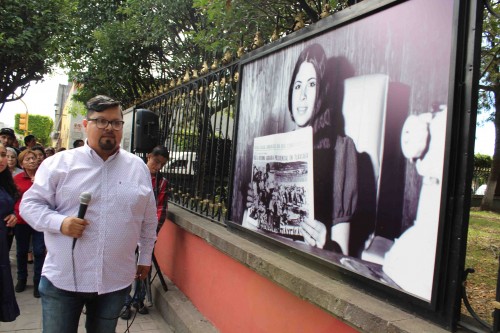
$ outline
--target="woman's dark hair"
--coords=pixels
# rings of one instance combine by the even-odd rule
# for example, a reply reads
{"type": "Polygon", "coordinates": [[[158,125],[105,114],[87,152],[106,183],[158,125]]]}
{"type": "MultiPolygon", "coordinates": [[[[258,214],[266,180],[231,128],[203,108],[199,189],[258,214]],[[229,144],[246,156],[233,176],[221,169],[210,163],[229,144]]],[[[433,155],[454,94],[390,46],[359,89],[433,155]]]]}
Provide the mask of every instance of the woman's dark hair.
{"type": "Polygon", "coordinates": [[[154,156],[162,156],[166,158],[167,159],[169,159],[169,152],[167,148],[163,146],[159,145],[152,149],[151,154],[154,156]]]}
{"type": "MultiPolygon", "coordinates": [[[[0,173],[0,187],[1,187],[16,201],[19,197],[19,193],[17,188],[14,182],[12,174],[8,167],[7,167],[1,172],[0,173]]],[[[0,146],[2,146],[3,148],[3,146],[0,142],[0,146]]]]}
{"type": "Polygon", "coordinates": [[[295,121],[292,109],[292,96],[294,87],[295,79],[302,63],[307,62],[312,64],[316,72],[316,94],[314,111],[312,117],[313,119],[321,109],[321,92],[327,89],[324,87],[325,81],[323,80],[326,68],[326,61],[327,61],[325,53],[322,47],[318,44],[313,44],[306,47],[300,54],[296,62],[289,87],[288,94],[288,107],[292,120],[295,121]]]}

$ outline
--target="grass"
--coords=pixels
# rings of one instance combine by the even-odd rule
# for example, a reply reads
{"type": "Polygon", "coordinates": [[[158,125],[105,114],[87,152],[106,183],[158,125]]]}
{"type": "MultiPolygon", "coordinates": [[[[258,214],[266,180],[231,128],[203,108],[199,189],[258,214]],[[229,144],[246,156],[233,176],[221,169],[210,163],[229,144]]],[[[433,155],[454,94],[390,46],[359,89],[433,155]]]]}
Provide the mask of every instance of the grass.
{"type": "MultiPolygon", "coordinates": [[[[492,324],[493,319],[492,317],[493,307],[492,303],[495,299],[500,250],[500,214],[492,212],[471,211],[470,213],[466,260],[465,267],[474,269],[475,273],[469,274],[467,281],[467,294],[472,307],[474,310],[483,320],[492,324]]],[[[462,306],[462,314],[469,315],[468,311],[462,306]]]]}

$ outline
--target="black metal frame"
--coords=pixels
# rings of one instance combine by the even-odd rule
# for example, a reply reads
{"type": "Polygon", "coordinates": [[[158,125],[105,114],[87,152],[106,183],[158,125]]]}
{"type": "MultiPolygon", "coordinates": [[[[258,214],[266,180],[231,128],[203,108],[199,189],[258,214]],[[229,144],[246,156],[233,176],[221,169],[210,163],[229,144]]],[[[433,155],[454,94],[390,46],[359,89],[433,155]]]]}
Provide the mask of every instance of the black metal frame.
{"type": "MultiPolygon", "coordinates": [[[[446,194],[442,196],[438,251],[436,258],[435,280],[432,301],[428,303],[407,294],[401,293],[346,271],[317,257],[282,244],[290,252],[328,266],[332,269],[352,278],[352,283],[382,297],[387,296],[395,304],[421,314],[441,325],[452,329],[456,329],[460,313],[461,291],[461,279],[464,265],[468,217],[468,207],[470,207],[470,183],[472,172],[472,158],[475,124],[475,114],[471,114],[470,110],[475,110],[477,104],[478,46],[481,22],[481,13],[474,1],[455,1],[454,35],[456,39],[453,44],[448,108],[454,111],[448,113],[447,146],[445,157],[445,172],[443,190],[446,194]]],[[[383,1],[378,3],[362,2],[353,7],[351,12],[342,11],[333,15],[327,20],[323,20],[312,26],[248,54],[240,61],[240,73],[243,73],[245,64],[328,30],[337,28],[405,1],[383,1]]],[[[276,244],[275,240],[253,232],[231,221],[226,221],[229,227],[276,244]]]]}
{"type": "MultiPolygon", "coordinates": [[[[164,144],[173,152],[194,152],[196,157],[186,170],[173,173],[167,167],[163,170],[171,183],[170,202],[216,223],[224,224],[249,236],[274,241],[245,229],[228,219],[232,192],[227,190],[234,186],[235,139],[238,128],[240,87],[237,76],[243,70],[246,63],[326,31],[334,29],[406,1],[402,0],[383,0],[375,3],[368,1],[359,3],[324,20],[245,55],[241,60],[232,62],[199,77],[191,79],[135,107],[156,111],[160,118],[159,144],[164,144]],[[224,129],[222,142],[213,129],[215,124],[224,129]],[[230,119],[234,119],[234,129],[230,136],[230,119]]],[[[467,297],[462,289],[470,199],[470,182],[472,178],[474,132],[475,128],[475,112],[477,101],[478,52],[480,42],[481,4],[471,0],[461,1],[455,0],[454,35],[456,39],[453,46],[448,106],[453,112],[448,113],[447,146],[445,157],[445,175],[444,179],[438,250],[433,298],[429,303],[385,286],[327,263],[333,275],[341,274],[351,283],[402,307],[418,313],[441,325],[454,330],[460,317],[460,304],[462,296],[467,297]]],[[[312,266],[319,264],[324,267],[326,263],[320,258],[297,250],[282,244],[277,244],[293,255],[309,259],[312,266]]]]}

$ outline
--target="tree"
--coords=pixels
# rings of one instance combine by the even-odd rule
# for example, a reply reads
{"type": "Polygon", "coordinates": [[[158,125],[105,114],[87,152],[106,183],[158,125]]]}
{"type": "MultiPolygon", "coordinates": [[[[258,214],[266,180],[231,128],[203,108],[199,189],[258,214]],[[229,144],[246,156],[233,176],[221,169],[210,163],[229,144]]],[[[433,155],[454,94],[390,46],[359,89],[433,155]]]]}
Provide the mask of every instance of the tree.
{"type": "Polygon", "coordinates": [[[172,0],[167,2],[160,0],[138,0],[98,2],[87,0],[79,0],[77,15],[73,18],[72,39],[66,41],[65,63],[70,69],[70,77],[82,85],[74,99],[84,102],[96,94],[107,94],[122,101],[126,105],[163,89],[168,80],[179,76],[188,68],[193,68],[199,61],[199,49],[192,41],[189,32],[196,28],[197,16],[190,1],[180,0],[172,0]]]}
{"type": "MultiPolygon", "coordinates": [[[[318,21],[325,10],[325,0],[288,0],[274,1],[262,0],[252,1],[246,0],[228,1],[188,0],[112,0],[104,2],[97,2],[90,0],[79,0],[71,26],[71,37],[65,41],[64,63],[70,70],[70,77],[82,85],[74,99],[84,102],[96,94],[108,94],[128,105],[137,103],[139,99],[145,99],[166,90],[167,85],[202,67],[203,60],[212,63],[216,57],[219,61],[227,50],[232,53],[232,59],[237,51],[242,45],[248,50],[255,48],[254,38],[257,31],[268,41],[273,33],[277,38],[294,31],[297,26],[297,13],[302,13],[305,24],[318,21]]],[[[348,5],[348,1],[330,0],[328,13],[332,13],[348,5]]]]}
{"type": "Polygon", "coordinates": [[[200,21],[198,30],[193,34],[196,42],[208,52],[212,52],[214,56],[227,50],[235,51],[241,48],[245,51],[250,51],[256,47],[255,35],[259,32],[264,42],[268,42],[272,39],[278,38],[297,30],[302,23],[307,24],[316,22],[325,16],[341,10],[349,5],[348,1],[336,0],[325,1],[317,0],[283,0],[279,1],[257,0],[222,1],[194,0],[193,4],[198,10],[202,17],[200,21]]]}
{"type": "MultiPolygon", "coordinates": [[[[34,115],[30,114],[28,124],[28,133],[34,135],[39,143],[45,146],[51,144],[50,135],[53,129],[53,121],[50,117],[38,115],[34,115]]],[[[15,114],[15,132],[19,134],[24,135],[25,131],[19,129],[19,124],[20,114],[15,114]]]]}
{"type": "MultiPolygon", "coordinates": [[[[496,110],[500,105],[500,2],[493,3],[493,0],[485,0],[486,8],[484,13],[481,58],[481,76],[479,88],[479,109],[486,110],[496,110]]],[[[486,192],[482,200],[480,210],[490,210],[492,206],[495,191],[500,173],[500,112],[492,111],[489,118],[495,125],[495,143],[490,175],[488,179],[486,192]]]]}
{"type": "Polygon", "coordinates": [[[73,0],[47,0],[43,1],[33,0],[1,0],[0,6],[0,112],[6,102],[14,101],[23,97],[27,91],[31,82],[41,80],[45,75],[50,73],[52,67],[60,61],[60,42],[68,31],[69,18],[73,8],[73,0]]]}

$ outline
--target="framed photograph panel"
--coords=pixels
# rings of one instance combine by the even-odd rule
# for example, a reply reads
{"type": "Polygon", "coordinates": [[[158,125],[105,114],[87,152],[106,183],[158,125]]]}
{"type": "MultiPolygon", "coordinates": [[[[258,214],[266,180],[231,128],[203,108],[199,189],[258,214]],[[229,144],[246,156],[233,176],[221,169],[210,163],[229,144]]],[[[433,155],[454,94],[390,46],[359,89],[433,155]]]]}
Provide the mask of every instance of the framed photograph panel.
{"type": "Polygon", "coordinates": [[[239,103],[230,224],[320,259],[338,268],[414,298],[432,308],[437,294],[440,258],[443,247],[442,234],[446,204],[451,122],[458,110],[454,104],[459,3],[452,0],[369,1],[355,18],[334,15],[275,45],[251,54],[241,61],[239,103]]]}

